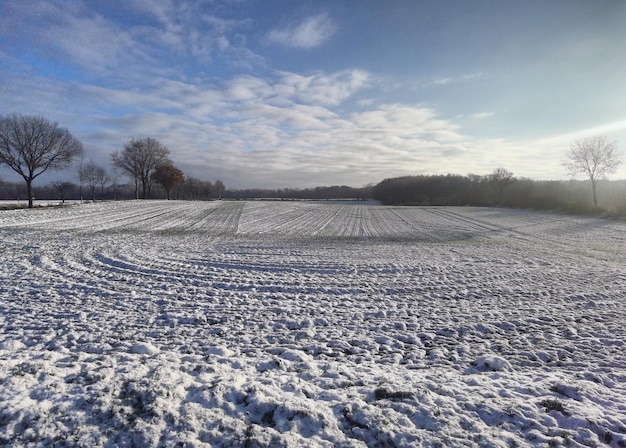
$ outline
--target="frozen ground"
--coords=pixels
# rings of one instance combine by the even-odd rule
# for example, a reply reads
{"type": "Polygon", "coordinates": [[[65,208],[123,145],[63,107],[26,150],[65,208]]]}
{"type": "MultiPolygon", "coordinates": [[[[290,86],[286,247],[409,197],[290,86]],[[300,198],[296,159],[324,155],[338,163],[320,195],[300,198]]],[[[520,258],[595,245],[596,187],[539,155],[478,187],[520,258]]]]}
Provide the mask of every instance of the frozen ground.
{"type": "Polygon", "coordinates": [[[626,223],[535,212],[476,208],[414,208],[286,202],[221,202],[201,203],[156,201],[111,203],[0,212],[0,446],[242,446],[345,446],[508,447],[537,446],[626,446],[626,223]]]}

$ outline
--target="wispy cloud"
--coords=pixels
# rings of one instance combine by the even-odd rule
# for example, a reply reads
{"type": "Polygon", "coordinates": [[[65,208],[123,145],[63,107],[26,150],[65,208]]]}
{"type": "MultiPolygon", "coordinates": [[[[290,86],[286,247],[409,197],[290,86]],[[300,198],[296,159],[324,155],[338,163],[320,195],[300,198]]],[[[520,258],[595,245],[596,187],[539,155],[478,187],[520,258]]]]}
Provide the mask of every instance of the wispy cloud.
{"type": "Polygon", "coordinates": [[[600,135],[609,135],[626,130],[626,119],[623,120],[601,124],[593,127],[555,136],[540,140],[541,144],[565,144],[563,143],[571,144],[574,140],[600,135]]]}
{"type": "Polygon", "coordinates": [[[247,20],[226,20],[205,13],[200,4],[193,2],[150,1],[138,0],[117,5],[114,12],[108,11],[105,3],[95,10],[77,2],[68,7],[64,2],[43,2],[31,0],[25,0],[18,2],[10,2],[0,19],[0,37],[20,36],[17,41],[33,43],[25,51],[32,52],[35,48],[39,56],[49,60],[52,65],[56,59],[67,62],[84,74],[120,81],[127,80],[144,82],[149,76],[189,76],[184,70],[193,67],[209,67],[218,56],[232,66],[263,65],[263,59],[244,46],[234,43],[237,29],[246,24],[247,20]],[[115,20],[119,15],[128,19],[123,21],[115,20]]]}
{"type": "Polygon", "coordinates": [[[268,33],[266,37],[269,42],[278,44],[293,48],[308,49],[316,47],[324,43],[336,32],[337,28],[334,22],[328,14],[323,13],[309,17],[300,22],[273,29],[268,33]]]}
{"type": "Polygon", "coordinates": [[[452,82],[453,80],[453,79],[448,77],[446,78],[439,78],[432,81],[432,84],[437,85],[446,85],[452,82]]]}
{"type": "Polygon", "coordinates": [[[469,115],[468,118],[476,120],[481,120],[489,118],[495,115],[493,112],[478,112],[469,115]]]}
{"type": "Polygon", "coordinates": [[[293,73],[283,73],[280,85],[278,87],[284,94],[292,98],[306,103],[310,103],[328,105],[338,105],[357,91],[367,86],[371,78],[370,74],[362,70],[355,69],[351,70],[345,70],[331,74],[321,73],[317,73],[309,76],[305,76],[293,73]]]}
{"type": "Polygon", "coordinates": [[[124,29],[109,21],[99,14],[81,7],[68,8],[66,5],[53,2],[36,2],[27,0],[23,2],[12,2],[7,14],[0,21],[0,28],[5,30],[2,34],[30,35],[28,41],[34,43],[24,50],[32,52],[35,48],[44,57],[51,60],[58,59],[64,61],[69,61],[72,65],[88,72],[109,75],[118,70],[119,66],[126,66],[130,69],[138,64],[149,65],[155,63],[152,58],[136,40],[131,31],[124,29]]]}
{"type": "Polygon", "coordinates": [[[427,80],[421,83],[423,87],[444,86],[451,84],[464,82],[476,79],[483,77],[483,72],[475,72],[473,73],[467,73],[459,75],[449,76],[443,76],[432,79],[427,80]]]}

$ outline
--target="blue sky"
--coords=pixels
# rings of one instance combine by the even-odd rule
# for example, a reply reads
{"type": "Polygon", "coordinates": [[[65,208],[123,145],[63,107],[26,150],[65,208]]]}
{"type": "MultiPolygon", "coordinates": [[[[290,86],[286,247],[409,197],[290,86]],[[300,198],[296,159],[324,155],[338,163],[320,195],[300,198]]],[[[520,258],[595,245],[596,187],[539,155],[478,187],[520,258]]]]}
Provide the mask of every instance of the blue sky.
{"type": "MultiPolygon", "coordinates": [[[[626,2],[621,0],[396,0],[257,0],[141,0],[111,1],[65,0],[54,1],[0,0],[0,112],[43,116],[67,128],[85,144],[86,158],[110,169],[110,155],[131,138],[155,137],[170,148],[172,161],[188,175],[209,181],[223,180],[228,187],[304,187],[342,184],[360,187],[390,177],[414,174],[486,174],[501,166],[517,175],[537,179],[566,179],[566,172],[560,163],[569,144],[579,138],[600,134],[616,140],[622,153],[626,144],[626,2]]],[[[613,177],[626,178],[625,166],[613,177]]],[[[12,178],[3,167],[0,177],[12,178]]]]}

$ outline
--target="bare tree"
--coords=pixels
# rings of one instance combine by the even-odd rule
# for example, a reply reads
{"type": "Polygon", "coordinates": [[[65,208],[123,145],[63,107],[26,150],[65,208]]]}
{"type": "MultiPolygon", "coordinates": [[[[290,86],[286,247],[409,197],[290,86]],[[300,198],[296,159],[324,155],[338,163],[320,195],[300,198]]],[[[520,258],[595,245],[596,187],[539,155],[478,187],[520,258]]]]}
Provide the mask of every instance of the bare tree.
{"type": "Polygon", "coordinates": [[[112,174],[110,178],[112,185],[113,201],[117,200],[118,186],[118,167],[114,166],[113,166],[112,170],[112,174]]]}
{"type": "Polygon", "coordinates": [[[101,186],[101,195],[104,189],[104,185],[108,182],[108,176],[105,169],[103,167],[99,166],[92,162],[90,162],[82,168],[82,178],[86,181],[91,193],[93,203],[96,199],[95,193],[96,187],[101,186]]]}
{"type": "Polygon", "coordinates": [[[141,182],[142,186],[142,198],[145,199],[149,197],[150,193],[150,189],[153,180],[151,176],[157,166],[164,164],[171,163],[169,159],[170,150],[157,140],[150,137],[138,140],[132,139],[124,145],[124,151],[112,153],[112,164],[124,171],[135,180],[136,194],[138,197],[138,183],[141,182]]]}
{"type": "Polygon", "coordinates": [[[509,185],[515,181],[514,174],[511,172],[503,168],[498,168],[489,176],[489,180],[495,188],[498,195],[498,203],[502,203],[504,189],[509,185]]]}
{"type": "Polygon", "coordinates": [[[622,162],[622,159],[617,150],[617,143],[604,136],[596,136],[578,140],[572,143],[570,147],[566,153],[566,157],[562,164],[567,170],[569,175],[573,176],[580,173],[586,174],[589,178],[591,182],[593,195],[594,207],[597,207],[597,201],[596,188],[598,181],[606,176],[615,172],[622,162]]]}
{"type": "Polygon", "coordinates": [[[46,171],[62,169],[70,165],[73,159],[83,153],[83,146],[67,129],[59,127],[57,123],[51,123],[42,117],[14,114],[6,116],[0,116],[0,164],[5,164],[22,177],[26,183],[29,209],[33,207],[33,197],[32,184],[33,180],[46,171]]]}
{"type": "Polygon", "coordinates": [[[225,191],[225,187],[224,183],[220,180],[217,180],[213,186],[214,191],[219,200],[221,200],[223,195],[225,191]]]}
{"type": "Polygon", "coordinates": [[[191,177],[187,177],[184,182],[178,190],[179,196],[181,199],[190,200],[210,200],[213,186],[210,181],[204,181],[191,177]]]}
{"type": "Polygon", "coordinates": [[[186,180],[183,172],[172,164],[164,164],[158,166],[152,174],[151,178],[165,189],[168,201],[170,198],[170,190],[177,185],[181,184],[186,180]]]}
{"type": "Polygon", "coordinates": [[[65,197],[67,192],[72,190],[74,188],[74,184],[70,182],[54,182],[52,185],[59,193],[62,203],[66,202],[65,201],[65,197]]]}
{"type": "Polygon", "coordinates": [[[83,201],[83,194],[84,174],[83,170],[84,166],[84,150],[80,155],[78,163],[78,172],[77,172],[79,180],[79,197],[81,204],[83,201]]]}
{"type": "Polygon", "coordinates": [[[102,175],[98,177],[99,186],[100,184],[100,189],[101,199],[104,198],[104,193],[105,187],[111,180],[111,179],[108,175],[104,169],[103,168],[102,175]]]}

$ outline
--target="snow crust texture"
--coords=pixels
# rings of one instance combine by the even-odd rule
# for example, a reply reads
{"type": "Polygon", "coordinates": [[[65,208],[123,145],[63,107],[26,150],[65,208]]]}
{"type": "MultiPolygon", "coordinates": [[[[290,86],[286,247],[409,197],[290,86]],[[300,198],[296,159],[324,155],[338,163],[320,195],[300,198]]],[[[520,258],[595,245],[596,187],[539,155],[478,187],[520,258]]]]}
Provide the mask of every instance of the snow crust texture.
{"type": "Polygon", "coordinates": [[[295,202],[219,202],[136,201],[0,212],[0,446],[184,447],[417,447],[626,447],[626,223],[518,210],[467,208],[411,208],[295,202]]]}

